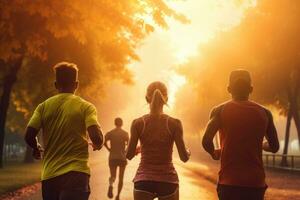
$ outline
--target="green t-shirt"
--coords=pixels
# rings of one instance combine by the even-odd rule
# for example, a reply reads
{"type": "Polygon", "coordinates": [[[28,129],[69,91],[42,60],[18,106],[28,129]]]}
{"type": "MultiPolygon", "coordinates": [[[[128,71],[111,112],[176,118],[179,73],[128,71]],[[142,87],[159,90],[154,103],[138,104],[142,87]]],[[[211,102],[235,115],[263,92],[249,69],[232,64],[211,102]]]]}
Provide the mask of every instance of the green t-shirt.
{"type": "Polygon", "coordinates": [[[71,93],[61,93],[54,96],[39,104],[29,122],[27,126],[37,129],[37,130],[42,129],[42,141],[44,149],[42,176],[42,180],[49,179],[66,173],[72,171],[76,171],[90,174],[90,170],[88,164],[88,139],[86,131],[87,127],[94,125],[98,125],[97,118],[97,113],[94,105],[71,93]]]}

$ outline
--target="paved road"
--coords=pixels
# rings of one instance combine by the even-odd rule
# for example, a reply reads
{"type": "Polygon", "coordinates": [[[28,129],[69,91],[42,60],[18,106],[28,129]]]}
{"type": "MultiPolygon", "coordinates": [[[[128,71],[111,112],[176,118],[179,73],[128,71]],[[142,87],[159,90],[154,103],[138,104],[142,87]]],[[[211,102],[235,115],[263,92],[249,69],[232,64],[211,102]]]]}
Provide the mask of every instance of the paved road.
{"type": "MultiPolygon", "coordinates": [[[[188,168],[184,167],[192,164],[182,164],[176,161],[176,168],[179,174],[180,180],[180,199],[185,200],[193,200],[198,199],[213,200],[217,199],[215,191],[215,185],[211,182],[198,175],[188,168]]],[[[107,192],[109,173],[107,162],[107,154],[104,150],[100,152],[92,153],[91,166],[92,170],[91,185],[92,194],[91,192],[90,200],[104,200],[108,199],[106,196],[107,192]]],[[[126,171],[123,191],[121,195],[121,200],[131,200],[133,199],[132,195],[133,187],[132,179],[134,175],[139,161],[139,157],[135,157],[128,165],[126,171]]],[[[41,200],[41,195],[39,190],[37,193],[30,197],[26,198],[22,200],[41,200]]],[[[205,166],[201,166],[203,170],[207,170],[205,166]]],[[[117,184],[115,184],[115,189],[116,191],[117,184]]]]}

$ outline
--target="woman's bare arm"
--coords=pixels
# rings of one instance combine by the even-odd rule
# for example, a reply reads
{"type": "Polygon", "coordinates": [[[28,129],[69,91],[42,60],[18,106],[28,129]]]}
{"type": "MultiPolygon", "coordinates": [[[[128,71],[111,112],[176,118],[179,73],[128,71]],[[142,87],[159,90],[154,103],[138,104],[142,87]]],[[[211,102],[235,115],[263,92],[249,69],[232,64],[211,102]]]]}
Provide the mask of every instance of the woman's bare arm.
{"type": "Polygon", "coordinates": [[[183,130],[182,125],[180,121],[181,120],[176,120],[175,123],[174,138],[175,142],[178,152],[179,156],[181,160],[181,161],[186,162],[189,160],[190,154],[187,150],[185,144],[183,136],[183,130]]]}
{"type": "Polygon", "coordinates": [[[128,148],[127,149],[126,158],[130,160],[136,155],[136,149],[138,142],[139,136],[138,132],[136,128],[136,121],[135,119],[132,123],[131,128],[131,136],[129,140],[128,148]]]}

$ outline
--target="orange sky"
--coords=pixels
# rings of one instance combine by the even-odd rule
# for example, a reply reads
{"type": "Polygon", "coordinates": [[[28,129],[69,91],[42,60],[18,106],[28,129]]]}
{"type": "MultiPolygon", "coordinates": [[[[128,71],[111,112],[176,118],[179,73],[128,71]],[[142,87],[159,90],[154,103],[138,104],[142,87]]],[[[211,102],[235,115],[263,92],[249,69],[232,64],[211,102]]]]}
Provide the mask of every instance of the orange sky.
{"type": "Polygon", "coordinates": [[[176,100],[176,95],[178,91],[186,82],[184,77],[175,72],[175,67],[184,62],[191,56],[197,53],[197,50],[200,44],[209,41],[217,31],[227,29],[239,23],[246,8],[254,5],[253,0],[246,1],[242,4],[238,4],[236,0],[184,0],[182,1],[174,1],[170,6],[186,15],[191,21],[191,24],[182,24],[173,20],[168,20],[170,28],[167,30],[159,28],[146,39],[138,51],[141,61],[132,64],[130,67],[134,75],[135,83],[133,86],[125,86],[117,82],[112,82],[107,88],[108,93],[106,98],[100,107],[100,119],[104,125],[104,130],[112,128],[114,117],[119,116],[125,119],[125,128],[129,127],[132,120],[142,114],[146,113],[148,108],[144,98],[146,87],[150,82],[158,80],[165,82],[169,89],[169,106],[165,112],[174,114],[174,110],[173,106],[176,100]]]}

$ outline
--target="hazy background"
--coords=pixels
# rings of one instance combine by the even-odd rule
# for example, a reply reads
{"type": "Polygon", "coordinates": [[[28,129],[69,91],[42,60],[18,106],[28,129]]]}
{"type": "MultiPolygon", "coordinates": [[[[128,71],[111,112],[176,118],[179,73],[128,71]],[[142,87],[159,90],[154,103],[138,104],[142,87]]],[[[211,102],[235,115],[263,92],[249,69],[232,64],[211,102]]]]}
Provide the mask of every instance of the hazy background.
{"type": "MultiPolygon", "coordinates": [[[[190,64],[195,57],[201,60],[201,46],[209,44],[210,41],[214,39],[215,35],[239,25],[246,12],[256,6],[256,1],[227,1],[213,0],[209,1],[203,0],[188,0],[186,1],[170,2],[170,6],[181,12],[190,20],[190,24],[182,24],[173,20],[169,20],[169,29],[159,28],[146,39],[136,53],[140,56],[140,61],[132,64],[129,67],[132,71],[134,82],[132,85],[124,85],[118,81],[112,81],[107,83],[103,101],[98,103],[100,120],[105,131],[113,128],[113,119],[118,116],[123,117],[125,124],[125,128],[129,131],[130,124],[133,119],[147,112],[148,108],[144,98],[147,85],[153,81],[160,80],[167,84],[170,96],[169,105],[165,111],[170,114],[182,119],[185,129],[186,135],[192,135],[198,138],[199,146],[203,126],[206,122],[208,118],[207,109],[212,109],[202,103],[194,83],[188,80],[188,75],[181,73],[182,69],[192,74],[194,69],[196,73],[203,67],[200,62],[195,66],[190,64]]],[[[272,109],[274,113],[276,123],[281,141],[281,147],[283,147],[283,142],[286,120],[284,116],[279,115],[278,110],[272,109]]],[[[299,148],[295,127],[293,123],[291,131],[291,147],[294,153],[298,152],[299,148]]],[[[221,71],[215,71],[227,78],[229,73],[221,71]]],[[[201,73],[197,73],[197,77],[201,81],[201,73]]],[[[226,85],[220,85],[219,88],[226,89],[226,85]]],[[[238,68],[244,66],[232,66],[238,68]]],[[[228,94],[226,98],[231,98],[228,94]]],[[[204,87],[207,85],[203,85],[199,87],[204,87]]],[[[212,85],[214,80],[211,80],[212,85]]]]}

